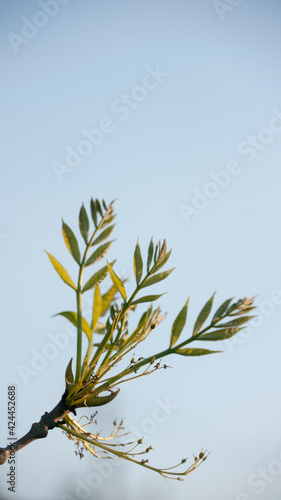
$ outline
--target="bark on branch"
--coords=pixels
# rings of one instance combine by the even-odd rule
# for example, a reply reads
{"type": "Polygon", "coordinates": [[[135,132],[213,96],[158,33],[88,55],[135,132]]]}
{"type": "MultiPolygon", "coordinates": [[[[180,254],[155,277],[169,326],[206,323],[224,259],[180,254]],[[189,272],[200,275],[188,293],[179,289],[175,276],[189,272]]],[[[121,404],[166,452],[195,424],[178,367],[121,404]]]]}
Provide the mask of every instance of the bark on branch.
{"type": "Polygon", "coordinates": [[[5,448],[0,448],[0,465],[4,464],[11,454],[11,453],[16,452],[32,442],[38,439],[44,438],[48,435],[48,431],[51,430],[57,426],[59,422],[61,422],[70,411],[73,411],[73,409],[66,406],[65,401],[66,394],[64,394],[58,404],[49,412],[45,412],[41,417],[40,421],[32,424],[31,428],[28,433],[21,438],[15,442],[9,445],[5,448]]]}

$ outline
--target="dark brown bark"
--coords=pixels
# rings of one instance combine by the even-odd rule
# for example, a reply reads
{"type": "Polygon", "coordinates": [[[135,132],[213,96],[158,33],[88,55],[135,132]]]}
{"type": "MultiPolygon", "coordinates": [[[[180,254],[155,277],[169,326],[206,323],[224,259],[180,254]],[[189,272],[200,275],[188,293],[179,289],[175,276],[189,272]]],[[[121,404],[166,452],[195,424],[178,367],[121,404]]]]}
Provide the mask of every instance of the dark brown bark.
{"type": "Polygon", "coordinates": [[[28,433],[14,443],[9,445],[5,448],[0,448],[0,465],[5,463],[11,454],[18,451],[35,440],[39,439],[44,438],[48,435],[48,431],[56,427],[59,422],[63,420],[68,413],[74,410],[67,407],[65,403],[65,394],[64,394],[58,404],[49,412],[45,412],[41,417],[40,421],[32,424],[31,428],[28,433]]]}

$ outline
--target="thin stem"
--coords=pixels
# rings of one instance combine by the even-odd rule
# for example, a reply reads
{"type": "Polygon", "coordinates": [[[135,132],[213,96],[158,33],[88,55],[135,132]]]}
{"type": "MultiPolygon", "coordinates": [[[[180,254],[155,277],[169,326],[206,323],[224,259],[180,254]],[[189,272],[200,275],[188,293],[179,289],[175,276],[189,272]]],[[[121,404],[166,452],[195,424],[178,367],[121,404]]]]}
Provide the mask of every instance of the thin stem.
{"type": "Polygon", "coordinates": [[[82,349],[82,293],[81,289],[83,273],[83,268],[81,265],[79,272],[78,284],[76,293],[77,309],[77,348],[76,369],[75,382],[77,383],[80,378],[81,369],[82,349]]]}
{"type": "MultiPolygon", "coordinates": [[[[123,331],[123,327],[126,313],[129,309],[134,299],[138,293],[142,288],[145,282],[150,276],[154,272],[155,264],[152,268],[146,275],[136,288],[127,302],[123,306],[119,313],[120,315],[118,321],[122,320],[122,324],[119,331],[116,336],[114,340],[114,344],[116,344],[121,336],[123,331]]],[[[108,351],[102,361],[97,373],[100,376],[109,370],[105,370],[109,360],[109,364],[112,360],[111,351],[108,351]],[[104,367],[104,370],[101,368],[104,367]]],[[[123,351],[126,346],[126,342],[121,350],[123,351]]],[[[94,356],[94,360],[96,361],[96,356],[94,356]]],[[[91,364],[92,366],[92,361],[91,364]]]]}
{"type": "MultiPolygon", "coordinates": [[[[127,368],[117,375],[109,379],[95,390],[95,395],[110,387],[122,378],[130,374],[134,371],[138,369],[147,364],[151,364],[158,359],[162,358],[171,354],[174,354],[179,349],[185,346],[194,341],[198,340],[201,335],[212,328],[214,327],[212,323],[192,337],[175,346],[171,348],[166,349],[139,362],[138,362],[131,367],[127,368]]],[[[222,319],[226,316],[224,316],[220,319],[222,319]]]]}
{"type": "Polygon", "coordinates": [[[75,382],[77,383],[80,378],[81,374],[82,352],[82,285],[83,275],[85,267],[85,264],[88,252],[99,228],[100,227],[101,222],[95,230],[86,247],[80,266],[78,278],[78,282],[76,294],[77,300],[77,350],[76,369],[75,382]]]}
{"type": "Polygon", "coordinates": [[[92,446],[100,448],[106,452],[116,455],[118,457],[142,466],[160,474],[163,478],[173,478],[173,476],[186,476],[194,470],[201,464],[203,460],[197,459],[187,470],[182,473],[171,472],[168,470],[172,468],[161,469],[148,465],[147,461],[140,461],[136,460],[130,456],[125,452],[125,453],[116,449],[112,449],[111,447],[96,441],[62,424],[58,424],[58,427],[64,431],[76,437],[84,442],[90,443],[92,446]]]}

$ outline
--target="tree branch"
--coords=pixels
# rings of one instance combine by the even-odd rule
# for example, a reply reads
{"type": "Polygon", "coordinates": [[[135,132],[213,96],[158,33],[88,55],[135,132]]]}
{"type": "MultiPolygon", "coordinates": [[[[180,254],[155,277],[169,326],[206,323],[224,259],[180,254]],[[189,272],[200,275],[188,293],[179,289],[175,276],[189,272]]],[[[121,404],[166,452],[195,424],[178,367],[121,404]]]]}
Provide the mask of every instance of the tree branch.
{"type": "Polygon", "coordinates": [[[35,440],[47,437],[48,431],[58,426],[59,423],[62,422],[68,413],[74,409],[67,407],[65,403],[66,393],[64,393],[61,399],[57,405],[49,412],[45,412],[41,417],[40,421],[32,424],[31,428],[28,433],[21,438],[15,442],[9,445],[5,448],[0,448],[0,465],[4,464],[11,454],[18,451],[35,440]]]}

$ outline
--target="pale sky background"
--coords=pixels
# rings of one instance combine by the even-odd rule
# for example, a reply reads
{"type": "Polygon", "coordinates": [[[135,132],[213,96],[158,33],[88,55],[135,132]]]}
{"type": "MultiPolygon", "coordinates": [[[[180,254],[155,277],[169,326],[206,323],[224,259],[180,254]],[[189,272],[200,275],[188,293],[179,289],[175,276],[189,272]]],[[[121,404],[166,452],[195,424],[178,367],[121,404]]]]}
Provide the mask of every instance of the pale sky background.
{"type": "Polygon", "coordinates": [[[112,419],[125,417],[126,431],[139,426],[155,450],[149,457],[152,465],[167,467],[203,448],[211,451],[208,460],[183,483],[164,480],[154,473],[128,463],[114,468],[96,489],[76,490],[96,470],[97,460],[90,455],[80,461],[74,454],[74,445],[58,430],[51,431],[47,439],[32,444],[17,455],[17,493],[8,495],[6,481],[7,465],[0,468],[1,499],[61,500],[86,498],[124,500],[156,499],[191,500],[276,500],[281,492],[280,400],[281,294],[280,230],[281,216],[281,96],[281,33],[280,28],[281,2],[276,0],[213,1],[207,0],[75,0],[65,1],[2,0],[0,21],[2,56],[1,87],[2,144],[0,233],[1,297],[1,376],[0,447],[7,443],[7,385],[17,384],[17,436],[21,437],[40,416],[56,404],[64,389],[64,370],[70,358],[75,355],[76,339],[68,335],[69,343],[26,380],[21,374],[22,366],[32,370],[35,353],[42,355],[54,337],[65,330],[67,321],[50,315],[74,307],[74,293],[57,277],[43,249],[55,255],[75,278],[77,269],[62,241],[61,217],[78,233],[77,215],[83,201],[88,208],[91,197],[117,200],[116,242],[109,255],[118,259],[115,270],[132,278],[132,256],[138,236],[144,255],[152,234],[155,240],[165,237],[173,250],[170,264],[178,269],[151,293],[170,292],[159,302],[169,316],[153,336],[143,352],[158,351],[168,346],[171,324],[189,295],[191,299],[185,336],[189,335],[199,310],[216,289],[216,307],[226,298],[258,295],[259,318],[242,338],[201,347],[222,348],[225,353],[192,359],[173,356],[166,361],[172,368],[123,386],[117,399],[98,413],[98,429],[105,434],[111,431],[112,419]],[[78,149],[84,130],[96,129],[104,119],[110,120],[110,130],[75,169],[61,174],[61,183],[53,168],[55,161],[66,165],[67,147],[78,149]],[[168,397],[175,408],[162,423],[150,424],[154,409],[168,397]],[[148,73],[157,69],[163,73],[154,89],[144,91],[148,73]],[[214,183],[211,173],[225,172],[233,165],[223,188],[214,183]],[[131,95],[134,108],[119,108],[123,93],[131,95]],[[42,16],[43,5],[55,10],[42,16]],[[201,210],[195,210],[201,196],[201,210]]]}

